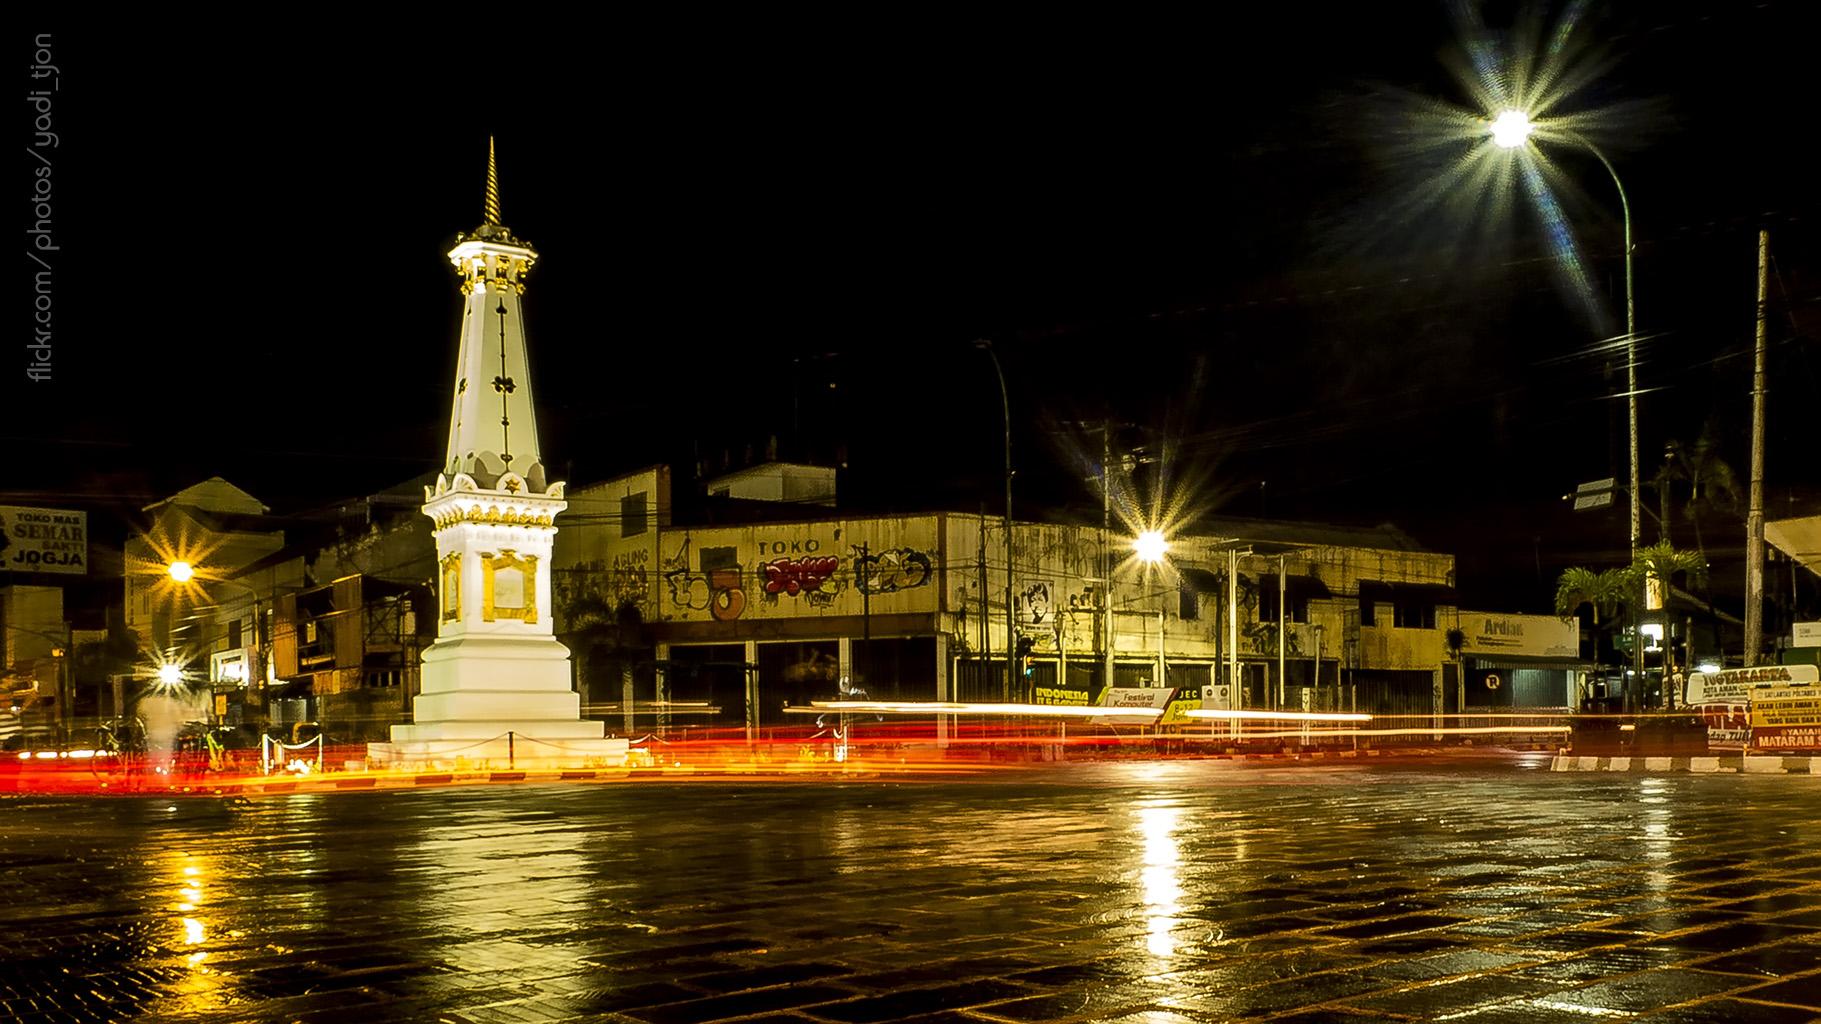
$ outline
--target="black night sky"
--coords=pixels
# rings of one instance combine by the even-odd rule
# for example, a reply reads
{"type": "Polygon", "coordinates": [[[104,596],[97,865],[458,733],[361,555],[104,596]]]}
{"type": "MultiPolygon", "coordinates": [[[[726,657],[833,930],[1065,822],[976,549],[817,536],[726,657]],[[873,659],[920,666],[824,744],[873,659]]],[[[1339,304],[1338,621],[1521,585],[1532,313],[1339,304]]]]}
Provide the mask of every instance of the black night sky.
{"type": "MultiPolygon", "coordinates": [[[[204,477],[223,474],[283,513],[307,514],[435,468],[444,442],[459,304],[443,250],[480,220],[487,134],[497,135],[504,221],[541,251],[526,313],[545,460],[576,483],[667,460],[683,479],[777,443],[784,457],[847,458],[846,494],[859,509],[998,508],[1001,425],[996,381],[974,338],[995,339],[1011,386],[1021,515],[1099,515],[1074,463],[1075,420],[1119,419],[1124,445],[1164,451],[1209,512],[1401,525],[1429,545],[1461,555],[1463,588],[1486,606],[1539,610],[1558,566],[1622,550],[1623,518],[1572,517],[1559,498],[1579,481],[1624,473],[1623,434],[1595,323],[1565,290],[1540,220],[1518,196],[1483,230],[1393,211],[1421,172],[1393,151],[1393,89],[1469,104],[1443,60],[1459,37],[1446,4],[1277,5],[1195,22],[985,21],[904,9],[894,18],[723,21],[708,11],[565,27],[476,22],[428,34],[297,24],[249,33],[222,23],[138,27],[72,19],[57,31],[57,380],[11,393],[9,501],[133,509],[204,477]]],[[[1801,461],[1815,439],[1821,280],[1812,4],[1789,2],[1627,3],[1588,12],[1579,29],[1611,62],[1564,109],[1634,103],[1605,144],[1633,199],[1642,362],[1645,477],[1672,436],[1691,443],[1709,421],[1743,481],[1747,460],[1757,230],[1773,238],[1770,514],[1815,496],[1821,468],[1801,461]]],[[[1580,189],[1560,196],[1600,307],[1623,329],[1618,203],[1598,163],[1571,150],[1550,153],[1580,189]]],[[[1516,8],[1491,5],[1486,22],[1510,25],[1516,8]]],[[[28,32],[15,34],[15,69],[29,56],[28,32]]]]}

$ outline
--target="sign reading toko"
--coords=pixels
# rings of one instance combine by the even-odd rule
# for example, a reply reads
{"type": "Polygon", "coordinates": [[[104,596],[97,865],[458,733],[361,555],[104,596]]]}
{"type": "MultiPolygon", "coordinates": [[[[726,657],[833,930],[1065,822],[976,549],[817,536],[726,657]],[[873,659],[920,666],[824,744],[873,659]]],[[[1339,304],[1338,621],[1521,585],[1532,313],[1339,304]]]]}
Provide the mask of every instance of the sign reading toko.
{"type": "Polygon", "coordinates": [[[86,574],[87,552],[86,512],[0,505],[0,567],[12,572],[86,574]]]}

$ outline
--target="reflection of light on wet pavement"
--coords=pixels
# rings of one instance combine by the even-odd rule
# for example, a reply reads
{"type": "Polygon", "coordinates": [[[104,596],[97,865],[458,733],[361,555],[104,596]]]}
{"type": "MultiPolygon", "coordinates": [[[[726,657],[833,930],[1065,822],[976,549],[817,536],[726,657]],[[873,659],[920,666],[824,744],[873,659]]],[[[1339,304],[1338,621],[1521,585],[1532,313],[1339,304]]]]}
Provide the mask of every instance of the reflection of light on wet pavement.
{"type": "Polygon", "coordinates": [[[159,1012],[177,1015],[207,1014],[221,1011],[229,1001],[226,991],[227,979],[217,970],[205,964],[212,954],[209,950],[199,948],[209,941],[211,928],[204,910],[205,895],[211,885],[212,864],[187,852],[174,852],[164,861],[168,866],[160,873],[160,885],[173,885],[178,902],[167,904],[167,908],[178,915],[176,923],[179,937],[175,948],[169,951],[185,969],[181,978],[175,980],[162,1001],[152,1004],[159,1012]]]}
{"type": "Polygon", "coordinates": [[[1172,957],[1176,950],[1176,940],[1172,933],[1178,922],[1176,915],[1181,911],[1180,899],[1183,894],[1179,876],[1180,851],[1174,834],[1180,823],[1181,811],[1177,806],[1165,803],[1150,803],[1139,806],[1137,813],[1137,829],[1143,844],[1142,865],[1140,875],[1147,927],[1146,950],[1155,957],[1172,957]]]}
{"type": "Polygon", "coordinates": [[[600,910],[590,897],[591,870],[583,846],[590,832],[576,828],[548,828],[549,821],[529,819],[506,806],[489,808],[448,823],[433,822],[420,833],[414,876],[425,885],[419,897],[430,926],[444,941],[441,959],[451,972],[435,975],[459,994],[464,977],[508,970],[558,970],[592,949],[579,935],[600,910]],[[536,941],[525,941],[530,921],[544,934],[536,941]],[[570,930],[578,933],[574,943],[557,938],[570,930]],[[536,830],[536,841],[528,841],[527,833],[536,830]]]}

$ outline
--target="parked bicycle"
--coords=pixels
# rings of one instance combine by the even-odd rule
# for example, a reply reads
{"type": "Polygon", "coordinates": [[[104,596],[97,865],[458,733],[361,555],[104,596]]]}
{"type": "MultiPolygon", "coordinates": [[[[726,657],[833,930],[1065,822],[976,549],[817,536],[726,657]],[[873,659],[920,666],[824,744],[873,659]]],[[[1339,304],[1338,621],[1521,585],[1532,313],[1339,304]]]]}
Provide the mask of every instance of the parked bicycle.
{"type": "Polygon", "coordinates": [[[145,771],[148,759],[148,750],[145,722],[136,716],[131,718],[114,719],[99,726],[93,747],[94,755],[89,759],[90,771],[102,780],[121,777],[136,777],[145,771]]]}

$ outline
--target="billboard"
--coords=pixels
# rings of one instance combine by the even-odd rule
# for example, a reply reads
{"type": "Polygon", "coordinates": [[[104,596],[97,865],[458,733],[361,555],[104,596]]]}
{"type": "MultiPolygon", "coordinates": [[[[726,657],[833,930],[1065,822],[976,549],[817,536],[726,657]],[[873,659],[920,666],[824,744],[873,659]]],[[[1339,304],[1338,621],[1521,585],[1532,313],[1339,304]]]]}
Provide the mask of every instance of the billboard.
{"type": "Polygon", "coordinates": [[[1755,708],[1761,694],[1771,687],[1813,687],[1821,677],[1821,670],[1811,665],[1778,665],[1725,670],[1713,673],[1696,672],[1689,676],[1686,693],[1686,705],[1706,719],[1710,747],[1738,749],[1757,742],[1758,729],[1779,730],[1795,724],[1786,722],[1781,712],[1772,712],[1760,726],[1755,708]]]}
{"type": "Polygon", "coordinates": [[[1810,683],[1805,685],[1779,684],[1758,688],[1751,694],[1750,703],[1751,746],[1756,751],[1821,751],[1821,685],[1810,683]]]}
{"type": "Polygon", "coordinates": [[[0,566],[9,571],[35,573],[86,574],[87,554],[86,512],[13,506],[0,506],[0,566]]]}
{"type": "Polygon", "coordinates": [[[1492,613],[1464,610],[1459,611],[1459,626],[1465,637],[1463,652],[1469,655],[1486,656],[1512,655],[1528,657],[1578,659],[1580,650],[1579,624],[1574,620],[1550,616],[1492,613]]]}

